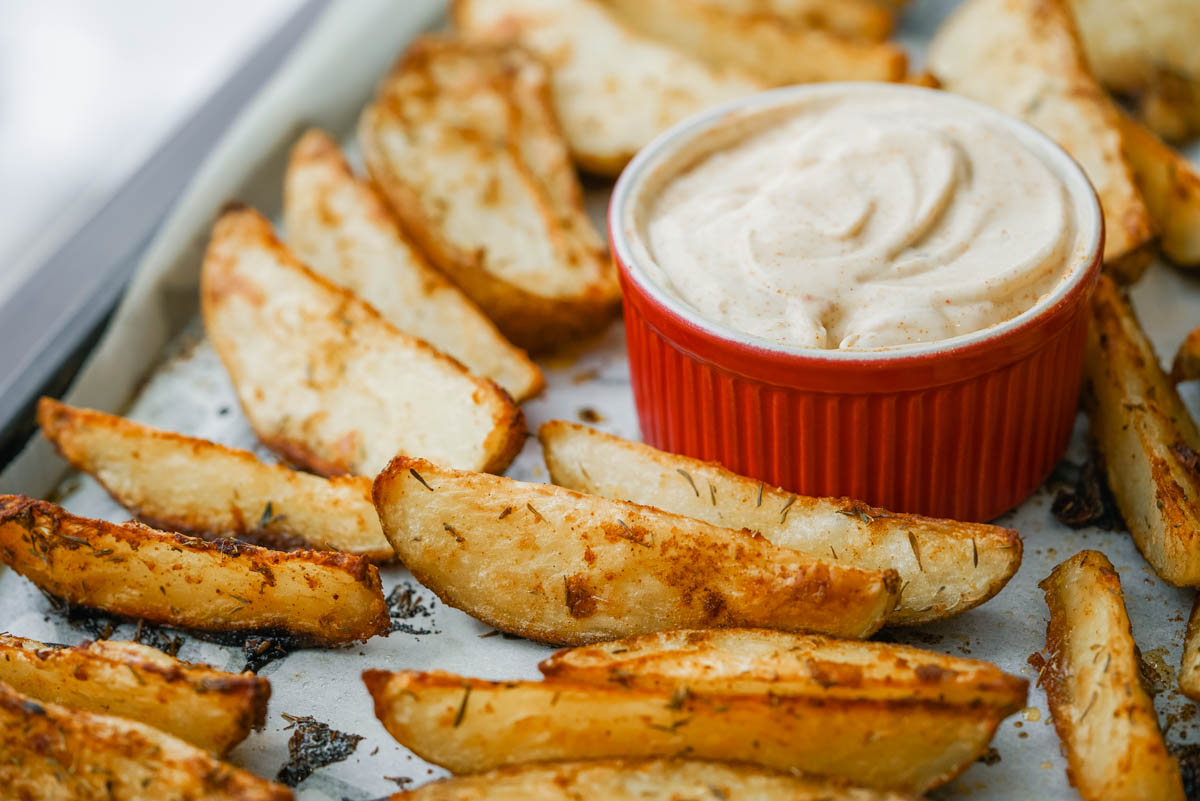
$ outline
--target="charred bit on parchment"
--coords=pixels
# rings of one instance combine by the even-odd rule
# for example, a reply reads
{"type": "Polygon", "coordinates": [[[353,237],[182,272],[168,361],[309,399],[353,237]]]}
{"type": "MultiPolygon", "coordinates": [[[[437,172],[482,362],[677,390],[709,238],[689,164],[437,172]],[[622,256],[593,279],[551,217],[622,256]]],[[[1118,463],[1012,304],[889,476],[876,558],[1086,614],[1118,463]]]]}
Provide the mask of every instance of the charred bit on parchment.
{"type": "Polygon", "coordinates": [[[352,754],[363,737],[337,730],[309,716],[297,716],[281,713],[290,724],[284,730],[294,730],[288,742],[289,759],[279,770],[276,779],[283,784],[294,787],[307,778],[317,769],[345,759],[352,754]]]}
{"type": "Polygon", "coordinates": [[[391,622],[390,631],[416,635],[426,635],[438,633],[432,629],[418,627],[408,621],[418,618],[427,620],[433,616],[434,601],[428,601],[428,606],[417,588],[411,582],[401,582],[394,587],[385,600],[391,622]]]}
{"type": "Polygon", "coordinates": [[[1050,511],[1060,522],[1072,528],[1079,528],[1091,526],[1112,531],[1126,530],[1125,524],[1106,480],[1103,457],[1093,446],[1087,459],[1082,466],[1078,467],[1064,460],[1055,470],[1056,476],[1074,485],[1058,490],[1050,511]]]}

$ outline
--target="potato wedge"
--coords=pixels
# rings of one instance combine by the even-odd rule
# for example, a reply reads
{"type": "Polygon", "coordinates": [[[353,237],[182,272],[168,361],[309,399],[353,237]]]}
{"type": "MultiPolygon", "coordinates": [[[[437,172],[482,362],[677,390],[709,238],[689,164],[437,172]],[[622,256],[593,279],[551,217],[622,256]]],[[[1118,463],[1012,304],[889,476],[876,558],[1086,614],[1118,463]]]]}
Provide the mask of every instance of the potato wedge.
{"type": "Polygon", "coordinates": [[[1105,216],[1106,236],[1104,258],[1106,269],[1125,284],[1139,278],[1153,256],[1154,224],[1136,183],[1122,136],[1119,115],[1088,68],[1067,0],[968,0],[958,7],[937,33],[928,48],[928,66],[945,89],[977,99],[1027,121],[1058,142],[1083,167],[1096,190],[1105,216]]]}
{"type": "Polygon", "coordinates": [[[474,776],[458,777],[432,783],[391,796],[391,801],[593,801],[716,801],[720,799],[738,799],[742,801],[904,801],[912,797],[854,787],[826,780],[800,777],[750,766],[681,759],[631,759],[528,764],[505,767],[474,776]]]}
{"type": "Polygon", "coordinates": [[[441,673],[367,671],[362,676],[374,699],[376,715],[395,739],[420,757],[458,773],[473,773],[515,763],[570,759],[679,756],[725,760],[848,780],[872,788],[919,794],[954,777],[972,763],[986,748],[1000,719],[983,710],[937,702],[898,701],[894,711],[882,702],[822,699],[762,693],[744,694],[671,693],[557,681],[490,682],[441,673]]]}
{"type": "Polygon", "coordinates": [[[1070,0],[1090,66],[1098,79],[1109,89],[1132,99],[1139,108],[1139,116],[1166,139],[1183,140],[1200,131],[1200,50],[1195,46],[1200,33],[1200,7],[1192,0],[1140,0],[1121,2],[1110,0],[1070,0]]]}
{"type": "Polygon", "coordinates": [[[567,421],[553,420],[542,425],[538,433],[552,482],[576,491],[647,505],[723,527],[756,531],[775,545],[866,569],[895,568],[904,586],[897,607],[887,616],[888,624],[916,624],[953,616],[987,601],[1004,586],[1020,566],[1023,546],[1017,532],[1000,527],[887,512],[852,500],[799,496],[734,473],[717,464],[668,453],[567,421]]]}
{"type": "Polygon", "coordinates": [[[555,644],[584,644],[670,628],[754,626],[792,630],[810,630],[847,637],[865,637],[877,630],[895,602],[900,583],[894,570],[867,571],[779,548],[750,532],[730,530],[634,504],[579,494],[559,487],[439,468],[421,460],[399,457],[376,479],[373,496],[386,535],[411,573],[447,603],[503,631],[555,644]]]}
{"type": "Polygon", "coordinates": [[[141,722],[70,708],[26,697],[0,680],[0,755],[0,785],[6,797],[26,801],[265,801],[290,801],[294,796],[289,789],[218,760],[205,751],[141,722]]]}
{"type": "Polygon", "coordinates": [[[617,315],[620,294],[613,268],[583,206],[581,190],[551,106],[546,66],[519,48],[468,43],[444,38],[422,37],[415,42],[381,87],[379,99],[362,116],[358,132],[368,169],[410,237],[430,259],[474,301],[516,345],[544,352],[568,339],[597,331],[617,315]]]}
{"type": "MultiPolygon", "coordinates": [[[[721,630],[680,630],[656,633],[556,652],[538,666],[549,680],[606,686],[615,684],[638,690],[716,694],[771,694],[829,700],[878,701],[885,705],[907,700],[986,708],[999,720],[1020,710],[1026,704],[1028,681],[1005,673],[986,661],[958,658],[899,644],[842,640],[827,637],[756,629],[729,629],[721,630]]],[[[907,709],[898,707],[881,711],[882,716],[908,714],[907,709]]]]}
{"type": "Polygon", "coordinates": [[[123,506],[152,527],[210,538],[230,536],[285,550],[299,546],[355,553],[377,562],[394,559],[394,551],[384,537],[370,498],[371,481],[364,477],[341,476],[324,478],[261,462],[252,453],[146,426],[123,418],[42,398],[38,406],[38,421],[43,434],[72,466],[90,474],[123,506]]]}
{"type": "Polygon", "coordinates": [[[573,159],[583,170],[615,177],[634,154],[664,129],[706,108],[765,88],[764,81],[738,70],[716,68],[627,28],[598,0],[455,0],[452,14],[458,29],[469,37],[515,41],[545,60],[551,69],[553,100],[573,159]]]}
{"type": "Polygon", "coordinates": [[[887,40],[896,26],[894,10],[872,0],[840,0],[834,3],[827,0],[692,0],[697,4],[744,16],[774,18],[798,27],[822,29],[845,38],[876,42],[887,40]]]}
{"type": "Polygon", "coordinates": [[[1200,474],[1197,470],[1200,447],[1200,433],[1171,382],[1167,379],[1127,300],[1112,281],[1102,276],[1092,301],[1092,324],[1089,330],[1085,367],[1089,388],[1084,397],[1093,437],[1104,460],[1109,487],[1138,548],[1161,578],[1178,586],[1200,586],[1200,474]]]}
{"type": "Polygon", "coordinates": [[[1200,379],[1200,327],[1190,331],[1178,348],[1173,361],[1170,377],[1172,382],[1176,384],[1185,381],[1190,381],[1200,379]]]}
{"type": "Polygon", "coordinates": [[[400,332],[354,294],[325,280],[299,263],[274,236],[269,222],[250,208],[232,208],[217,221],[204,260],[201,279],[202,308],[206,332],[232,379],[244,411],[259,438],[286,460],[321,474],[375,475],[397,452],[419,453],[434,461],[472,469],[503,470],[524,442],[523,416],[506,393],[490,381],[470,375],[462,366],[419,339],[400,332]]]}
{"type": "Polygon", "coordinates": [[[365,299],[398,329],[421,338],[456,359],[476,375],[491,379],[519,402],[539,393],[544,387],[543,375],[527,354],[507,341],[480,309],[436,269],[432,268],[402,233],[384,201],[370,184],[354,176],[335,141],[320,129],[310,129],[294,145],[285,176],[283,217],[287,244],[310,268],[365,299]]]}
{"type": "Polygon", "coordinates": [[[74,516],[50,503],[20,496],[0,495],[0,560],[51,595],[77,605],[155,623],[201,630],[281,630],[316,645],[346,644],[389,631],[389,618],[376,568],[359,556],[321,551],[280,552],[226,541],[212,542],[156,530],[137,523],[116,524],[74,516]]]}
{"type": "Polygon", "coordinates": [[[1200,596],[1196,597],[1187,623],[1180,670],[1178,680],[1181,691],[1189,698],[1195,701],[1200,701],[1200,596]]]}
{"type": "Polygon", "coordinates": [[[1159,246],[1163,255],[1178,266],[1194,268],[1200,266],[1200,174],[1189,160],[1164,143],[1150,130],[1121,111],[1121,127],[1131,166],[1152,218],[1160,234],[1159,246]]]}
{"type": "Polygon", "coordinates": [[[793,22],[776,15],[739,13],[704,0],[604,0],[623,22],[644,35],[669,44],[717,69],[730,67],[746,71],[773,86],[810,82],[845,80],[897,81],[903,79],[907,71],[907,55],[899,45],[886,42],[869,42],[848,40],[828,31],[793,22]]]}
{"type": "Polygon", "coordinates": [[[1050,613],[1046,647],[1048,658],[1038,681],[1046,692],[1055,727],[1064,746],[1068,762],[1068,777],[1085,801],[1183,801],[1184,791],[1177,761],[1167,753],[1152,701],[1140,683],[1138,659],[1117,573],[1102,552],[1084,550],[1059,565],[1041,584],[1050,613]]]}
{"type": "Polygon", "coordinates": [[[268,680],[249,674],[234,674],[175,659],[153,648],[132,642],[99,641],[73,646],[52,645],[0,633],[0,681],[20,693],[42,701],[87,711],[137,720],[199,747],[222,755],[265,723],[270,687],[268,680]]]}

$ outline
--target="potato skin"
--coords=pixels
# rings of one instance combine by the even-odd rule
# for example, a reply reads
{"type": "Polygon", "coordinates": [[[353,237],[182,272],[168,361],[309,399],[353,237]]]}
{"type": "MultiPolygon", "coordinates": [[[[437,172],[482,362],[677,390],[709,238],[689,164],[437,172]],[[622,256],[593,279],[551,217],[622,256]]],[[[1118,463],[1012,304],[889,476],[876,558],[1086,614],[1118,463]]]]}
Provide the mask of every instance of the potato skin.
{"type": "Polygon", "coordinates": [[[161,624],[204,630],[283,630],[315,645],[341,645],[388,632],[390,624],[377,569],[361,557],[328,551],[279,552],[229,541],[212,542],[156,530],[137,523],[116,524],[73,516],[53,504],[23,496],[0,496],[0,560],[53,596],[77,605],[161,624]]]}

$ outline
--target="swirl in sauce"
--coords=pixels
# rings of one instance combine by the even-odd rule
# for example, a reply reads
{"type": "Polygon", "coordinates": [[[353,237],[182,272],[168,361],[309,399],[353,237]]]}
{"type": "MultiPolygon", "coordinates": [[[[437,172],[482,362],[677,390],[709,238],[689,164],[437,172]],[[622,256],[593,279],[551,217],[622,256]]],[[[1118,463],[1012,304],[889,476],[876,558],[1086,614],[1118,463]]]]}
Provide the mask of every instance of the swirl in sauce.
{"type": "Polygon", "coordinates": [[[882,91],[809,98],[788,109],[788,114],[730,147],[713,152],[670,180],[650,205],[646,236],[663,284],[706,317],[767,340],[806,348],[868,350],[942,340],[997,325],[1032,307],[1065,276],[1076,247],[1076,217],[1067,188],[1050,166],[998,123],[959,105],[940,102],[938,94],[882,91]]]}

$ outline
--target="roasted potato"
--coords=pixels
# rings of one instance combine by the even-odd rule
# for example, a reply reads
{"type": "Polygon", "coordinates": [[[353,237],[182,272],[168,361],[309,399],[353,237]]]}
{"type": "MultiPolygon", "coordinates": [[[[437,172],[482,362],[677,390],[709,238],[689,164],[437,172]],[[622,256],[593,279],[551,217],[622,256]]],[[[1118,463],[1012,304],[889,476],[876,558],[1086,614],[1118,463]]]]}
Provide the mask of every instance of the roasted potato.
{"type": "Polygon", "coordinates": [[[744,16],[773,18],[798,27],[822,29],[845,38],[876,42],[886,40],[895,28],[895,11],[873,0],[838,0],[834,3],[827,0],[691,0],[697,4],[744,16]]]}
{"type": "Polygon", "coordinates": [[[980,604],[997,594],[1021,565],[1022,541],[1015,531],[995,526],[892,513],[853,500],[799,496],[729,471],[720,465],[664,452],[577,424],[554,419],[540,427],[539,435],[552,482],[573,490],[651,506],[727,528],[749,528],[779,546],[867,569],[896,568],[903,586],[897,608],[888,615],[889,624],[914,624],[950,617],[980,604]]]}
{"type": "Polygon", "coordinates": [[[517,42],[543,59],[551,69],[552,96],[572,157],[584,170],[615,177],[636,152],[666,128],[706,108],[766,88],[764,81],[740,70],[716,68],[627,28],[598,0],[454,0],[452,16],[460,32],[471,38],[517,42]]]}
{"type": "Polygon", "coordinates": [[[268,680],[249,674],[232,674],[203,665],[185,662],[138,643],[109,641],[87,642],[73,647],[53,645],[0,633],[0,680],[16,691],[37,700],[91,712],[119,716],[144,723],[198,747],[223,755],[265,723],[270,687],[268,680]]]}
{"type": "Polygon", "coordinates": [[[143,723],[29,698],[0,681],[0,776],[0,789],[5,797],[25,801],[247,801],[290,801],[294,794],[288,789],[218,760],[205,751],[143,723]]]}
{"type": "Polygon", "coordinates": [[[909,714],[906,709],[882,707],[905,700],[935,702],[989,709],[997,721],[1021,709],[1026,703],[1028,681],[1006,674],[988,662],[953,657],[904,645],[834,639],[830,637],[754,629],[675,630],[560,651],[540,663],[539,669],[550,680],[602,685],[618,684],[634,689],[715,694],[773,694],[829,700],[879,701],[881,716],[909,714]]]}
{"type": "Polygon", "coordinates": [[[212,538],[230,536],[282,549],[299,547],[336,550],[361,555],[374,561],[389,561],[396,555],[383,535],[370,496],[371,481],[364,477],[339,476],[328,479],[261,462],[252,453],[146,426],[123,418],[42,398],[38,406],[38,421],[43,434],[73,467],[89,473],[121,504],[146,523],[157,528],[212,538]]]}
{"type": "Polygon", "coordinates": [[[1152,218],[1160,233],[1159,246],[1163,256],[1181,267],[1200,267],[1200,175],[1190,161],[1161,141],[1155,134],[1122,111],[1120,117],[1126,150],[1138,184],[1152,218]]]}
{"type": "Polygon", "coordinates": [[[620,297],[614,269],[584,209],[581,190],[549,98],[547,67],[520,48],[467,43],[446,38],[424,37],[416,41],[383,84],[377,101],[364,112],[358,132],[369,171],[411,238],[518,346],[545,352],[567,339],[596,331],[616,316],[620,297]]]}
{"type": "Polygon", "coordinates": [[[1084,402],[1090,418],[1092,435],[1104,460],[1109,485],[1128,528],[1145,558],[1163,579],[1178,586],[1200,586],[1200,476],[1197,472],[1200,433],[1163,370],[1130,305],[1112,281],[1102,276],[1092,301],[1092,322],[1089,331],[1085,366],[1088,384],[1084,402]]]}
{"type": "Polygon", "coordinates": [[[293,148],[285,177],[283,217],[287,244],[310,268],[368,300],[390,323],[405,332],[417,336],[459,361],[474,374],[492,379],[519,402],[539,393],[545,385],[541,372],[524,352],[507,341],[480,309],[440,272],[429,265],[399,229],[388,207],[372,186],[354,175],[333,138],[314,128],[305,133],[293,148]]]}
{"type": "Polygon", "coordinates": [[[1173,360],[1170,378],[1173,383],[1177,384],[1184,381],[1190,381],[1200,379],[1200,327],[1190,331],[1178,348],[1173,360]]]}
{"type": "Polygon", "coordinates": [[[1055,140],[1083,167],[1096,190],[1104,213],[1106,234],[1104,257],[1106,269],[1125,284],[1141,277],[1153,254],[1156,229],[1136,182],[1123,139],[1120,118],[1107,95],[1089,71],[1067,0],[968,0],[958,7],[937,33],[928,48],[928,67],[945,89],[977,99],[1027,121],[1055,140]]]}
{"type": "Polygon", "coordinates": [[[743,70],[774,86],[811,82],[841,80],[899,81],[907,72],[907,56],[900,46],[891,43],[848,40],[824,30],[793,22],[779,15],[740,13],[707,0],[604,0],[623,22],[645,35],[667,43],[716,68],[732,67],[743,70]]]}
{"type": "Polygon", "coordinates": [[[447,603],[499,629],[533,639],[560,644],[583,644],[669,628],[753,626],[791,630],[811,630],[847,637],[865,637],[876,631],[895,604],[900,584],[895,570],[864,570],[776,547],[756,534],[721,528],[647,507],[576,493],[559,487],[439,468],[421,460],[399,457],[375,480],[373,497],[386,535],[411,573],[447,603]]]}
{"type": "Polygon", "coordinates": [[[1200,33],[1200,7],[1192,0],[1070,0],[1090,66],[1097,77],[1106,87],[1133,100],[1142,119],[1167,139],[1182,140],[1200,132],[1200,50],[1195,46],[1200,33]]]}
{"type": "Polygon", "coordinates": [[[376,715],[396,740],[422,758],[458,773],[473,773],[515,763],[569,759],[686,756],[756,764],[770,768],[850,780],[869,787],[919,794],[956,776],[985,751],[1000,718],[985,709],[930,701],[838,700],[764,693],[737,694],[629,689],[617,684],[586,684],[563,681],[489,682],[442,673],[368,671],[362,675],[375,703],[376,715]]]}
{"type": "Polygon", "coordinates": [[[398,331],[365,301],[307,269],[275,238],[269,222],[250,208],[234,208],[223,214],[216,224],[202,266],[201,297],[205,330],[231,377],[246,416],[262,442],[294,464],[324,475],[345,474],[374,475],[398,452],[421,454],[434,461],[472,469],[503,470],[524,442],[524,418],[509,396],[491,381],[470,375],[461,365],[421,340],[398,331]]]}
{"type": "Polygon", "coordinates": [[[1179,687],[1185,695],[1195,701],[1200,701],[1200,595],[1194,603],[1187,623],[1180,670],[1178,678],[1179,687]]]}
{"type": "Polygon", "coordinates": [[[532,764],[509,766],[475,776],[466,776],[435,782],[391,796],[391,801],[605,801],[715,801],[721,799],[737,799],[741,801],[905,801],[906,796],[853,787],[837,782],[796,776],[750,766],[680,759],[632,759],[532,764]]]}
{"type": "Polygon", "coordinates": [[[1046,693],[1054,723],[1067,755],[1069,779],[1086,801],[1182,801],[1184,794],[1178,764],[1168,753],[1158,725],[1153,702],[1140,683],[1138,659],[1118,575],[1102,552],[1084,550],[1059,565],[1041,584],[1050,613],[1046,644],[1047,660],[1038,680],[1046,693]]]}
{"type": "Polygon", "coordinates": [[[51,595],[73,604],[156,623],[202,630],[280,630],[317,645],[345,644],[388,632],[389,620],[377,569],[359,556],[321,551],[280,552],[226,541],[212,542],[153,529],[137,523],[116,524],[73,516],[53,504],[20,496],[0,495],[0,561],[51,595]]]}

